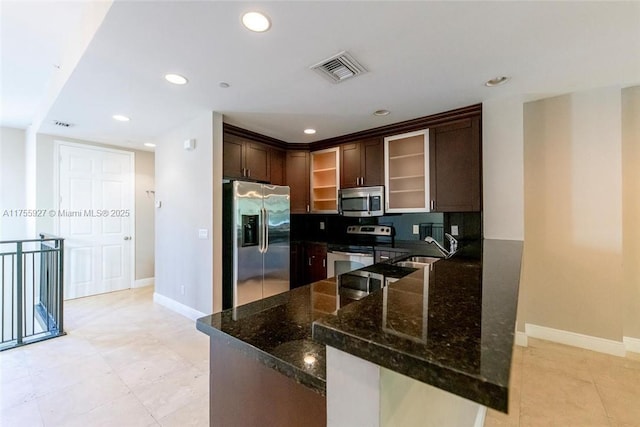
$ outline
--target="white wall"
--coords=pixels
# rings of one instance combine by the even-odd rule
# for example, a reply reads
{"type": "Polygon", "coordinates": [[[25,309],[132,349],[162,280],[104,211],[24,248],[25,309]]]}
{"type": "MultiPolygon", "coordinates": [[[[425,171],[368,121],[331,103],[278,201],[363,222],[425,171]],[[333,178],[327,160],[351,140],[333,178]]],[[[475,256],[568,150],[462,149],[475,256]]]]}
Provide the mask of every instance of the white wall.
{"type": "Polygon", "coordinates": [[[519,98],[510,98],[506,99],[494,99],[483,103],[483,154],[483,229],[484,237],[488,239],[524,240],[524,200],[523,133],[523,101],[519,98]]]}
{"type": "Polygon", "coordinates": [[[0,240],[9,240],[31,238],[36,236],[26,236],[26,223],[24,218],[13,216],[14,212],[5,212],[6,210],[27,209],[26,200],[25,166],[26,162],[25,140],[26,136],[23,130],[2,127],[0,131],[0,240]]]}
{"type": "Polygon", "coordinates": [[[213,141],[215,113],[207,113],[157,139],[155,165],[156,175],[156,200],[161,201],[163,207],[156,209],[156,265],[155,276],[156,294],[199,312],[208,314],[212,312],[213,276],[213,243],[212,239],[213,227],[213,141]],[[183,141],[192,138],[196,139],[195,150],[186,152],[183,148],[183,141]],[[198,238],[199,229],[207,230],[209,234],[208,238],[203,240],[198,238]]]}

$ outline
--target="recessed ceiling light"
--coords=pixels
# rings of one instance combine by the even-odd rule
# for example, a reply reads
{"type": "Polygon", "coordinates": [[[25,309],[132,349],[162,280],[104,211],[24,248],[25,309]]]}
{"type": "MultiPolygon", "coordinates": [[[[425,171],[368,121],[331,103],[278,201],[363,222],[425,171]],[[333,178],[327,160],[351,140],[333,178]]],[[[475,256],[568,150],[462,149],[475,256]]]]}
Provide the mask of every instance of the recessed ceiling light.
{"type": "Polygon", "coordinates": [[[501,77],[496,77],[485,82],[485,86],[490,87],[498,86],[503,84],[507,82],[510,78],[505,76],[499,76],[501,77]]]}
{"type": "Polygon", "coordinates": [[[316,130],[311,128],[307,128],[309,129],[305,129],[304,132],[306,134],[311,135],[316,133],[316,130]]]}
{"type": "Polygon", "coordinates": [[[256,32],[264,32],[270,29],[271,23],[269,18],[265,15],[259,12],[247,12],[242,17],[242,22],[245,27],[250,30],[256,32]]]}
{"type": "Polygon", "coordinates": [[[112,118],[118,121],[121,121],[126,122],[130,121],[130,118],[126,116],[118,114],[114,115],[113,114],[112,118]]]}
{"type": "Polygon", "coordinates": [[[219,87],[224,88],[229,88],[230,86],[230,84],[226,82],[220,82],[219,85],[219,87]]]}
{"type": "Polygon", "coordinates": [[[156,147],[156,144],[152,143],[144,143],[144,146],[149,147],[156,147]]]}
{"type": "Polygon", "coordinates": [[[169,82],[178,85],[183,85],[187,83],[188,81],[184,76],[177,74],[170,73],[165,75],[165,79],[169,82]]]}
{"type": "Polygon", "coordinates": [[[373,115],[378,116],[385,116],[390,114],[390,112],[389,110],[381,109],[382,110],[378,110],[374,111],[373,115]]]}

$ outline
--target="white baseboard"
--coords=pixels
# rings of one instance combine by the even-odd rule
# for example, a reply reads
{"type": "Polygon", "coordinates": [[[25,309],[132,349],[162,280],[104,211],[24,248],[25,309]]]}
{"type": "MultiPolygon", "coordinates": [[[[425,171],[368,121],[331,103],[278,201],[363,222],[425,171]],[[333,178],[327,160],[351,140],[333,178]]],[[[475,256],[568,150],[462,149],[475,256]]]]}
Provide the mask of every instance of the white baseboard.
{"type": "Polygon", "coordinates": [[[528,338],[526,333],[524,332],[516,331],[515,334],[515,344],[519,346],[526,347],[528,346],[528,338]]]}
{"type": "Polygon", "coordinates": [[[155,281],[155,277],[150,277],[148,278],[138,279],[134,281],[132,288],[139,288],[154,285],[155,281]]]}
{"type": "Polygon", "coordinates": [[[192,308],[160,294],[154,292],[153,298],[154,302],[165,307],[194,321],[201,317],[206,316],[206,314],[198,311],[192,308]]]}
{"type": "Polygon", "coordinates": [[[576,347],[582,348],[598,352],[624,357],[626,352],[625,349],[625,343],[617,341],[561,330],[530,324],[525,324],[525,332],[528,337],[536,338],[576,347]]]}
{"type": "Polygon", "coordinates": [[[640,353],[640,339],[636,338],[628,337],[623,337],[623,341],[625,349],[627,352],[640,353]]]}

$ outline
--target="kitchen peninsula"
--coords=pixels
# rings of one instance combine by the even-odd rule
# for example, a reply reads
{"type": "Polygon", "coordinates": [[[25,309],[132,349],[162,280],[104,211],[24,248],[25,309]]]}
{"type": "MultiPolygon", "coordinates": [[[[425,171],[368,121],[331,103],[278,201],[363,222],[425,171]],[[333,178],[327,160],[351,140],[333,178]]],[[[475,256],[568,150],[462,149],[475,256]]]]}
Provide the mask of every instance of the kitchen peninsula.
{"type": "MultiPolygon", "coordinates": [[[[364,425],[411,425],[411,417],[419,418],[422,425],[436,415],[441,426],[443,417],[458,425],[481,425],[485,407],[508,411],[509,377],[514,336],[522,242],[485,240],[466,247],[452,258],[440,260],[423,269],[419,269],[357,301],[345,305],[336,278],[327,279],[256,302],[199,319],[196,327],[211,338],[210,409],[211,425],[364,425]],[[438,402],[441,414],[429,411],[429,402],[438,402]]],[[[381,270],[382,263],[367,268],[381,270]]]]}

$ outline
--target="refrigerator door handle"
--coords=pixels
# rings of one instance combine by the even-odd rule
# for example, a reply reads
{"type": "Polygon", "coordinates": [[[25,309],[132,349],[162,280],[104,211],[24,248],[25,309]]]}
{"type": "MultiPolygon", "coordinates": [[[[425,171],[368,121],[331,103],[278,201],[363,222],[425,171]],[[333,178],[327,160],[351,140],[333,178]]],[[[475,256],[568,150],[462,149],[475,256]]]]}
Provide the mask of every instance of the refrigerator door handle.
{"type": "Polygon", "coordinates": [[[258,249],[260,253],[264,253],[264,210],[262,207],[259,212],[258,237],[258,249]]]}
{"type": "Polygon", "coordinates": [[[264,223],[264,243],[263,245],[265,254],[268,250],[269,246],[269,212],[267,209],[263,209],[264,211],[264,217],[263,215],[264,223]]]}

